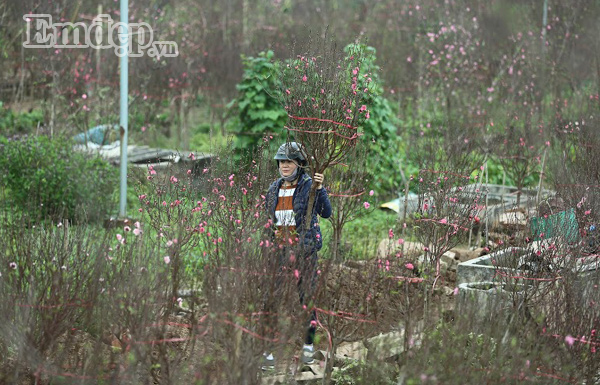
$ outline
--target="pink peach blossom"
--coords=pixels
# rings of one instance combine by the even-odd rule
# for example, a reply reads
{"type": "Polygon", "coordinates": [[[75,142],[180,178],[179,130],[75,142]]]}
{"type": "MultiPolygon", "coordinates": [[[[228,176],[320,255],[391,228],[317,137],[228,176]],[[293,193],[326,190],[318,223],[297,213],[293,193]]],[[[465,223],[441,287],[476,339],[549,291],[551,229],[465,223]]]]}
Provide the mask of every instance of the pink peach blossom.
{"type": "Polygon", "coordinates": [[[567,335],[565,338],[565,343],[566,341],[567,345],[572,346],[574,343],[576,339],[572,336],[571,335],[567,335]]]}

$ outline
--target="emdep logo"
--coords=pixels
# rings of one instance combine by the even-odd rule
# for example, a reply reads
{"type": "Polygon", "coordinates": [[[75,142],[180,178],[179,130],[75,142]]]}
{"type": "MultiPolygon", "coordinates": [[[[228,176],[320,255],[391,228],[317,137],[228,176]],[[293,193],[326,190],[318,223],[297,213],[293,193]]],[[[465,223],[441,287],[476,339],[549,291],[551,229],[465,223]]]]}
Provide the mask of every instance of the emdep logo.
{"type": "Polygon", "coordinates": [[[59,23],[53,23],[51,14],[30,14],[22,16],[27,25],[26,32],[26,41],[22,44],[26,48],[77,48],[108,49],[112,48],[117,56],[121,57],[126,54],[132,57],[140,57],[145,53],[151,57],[174,57],[179,55],[177,43],[172,41],[153,41],[153,28],[147,23],[128,23],[126,29],[128,33],[126,35],[124,23],[113,21],[110,15],[102,14],[94,17],[90,25],[81,22],[73,23],[69,22],[59,23]],[[121,44],[126,42],[127,36],[129,36],[129,41],[127,53],[121,44]]]}

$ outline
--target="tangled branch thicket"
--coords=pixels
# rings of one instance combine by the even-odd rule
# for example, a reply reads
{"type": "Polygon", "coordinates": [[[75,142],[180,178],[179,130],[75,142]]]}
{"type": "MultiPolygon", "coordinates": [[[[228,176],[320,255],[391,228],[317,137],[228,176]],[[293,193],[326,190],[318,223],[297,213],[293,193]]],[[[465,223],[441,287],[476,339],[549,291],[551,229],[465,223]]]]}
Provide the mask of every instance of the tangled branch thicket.
{"type": "MultiPolygon", "coordinates": [[[[271,262],[279,250],[268,235],[269,222],[263,206],[263,196],[275,170],[267,142],[252,156],[253,162],[241,167],[223,153],[209,168],[178,171],[149,168],[138,188],[140,219],[111,230],[80,223],[41,221],[32,225],[16,212],[3,211],[0,229],[1,265],[0,292],[7,300],[0,302],[0,381],[8,383],[50,383],[61,377],[80,383],[112,382],[119,383],[259,383],[262,352],[274,346],[282,362],[292,364],[302,343],[302,325],[312,309],[319,314],[318,346],[333,352],[345,341],[359,341],[371,350],[366,362],[351,370],[363,381],[383,381],[408,378],[457,383],[454,374],[458,367],[470,381],[501,381],[507,378],[541,378],[547,383],[598,382],[598,278],[583,265],[595,266],[594,232],[596,205],[589,189],[579,190],[581,179],[596,185],[593,151],[579,143],[595,146],[593,139],[582,136],[566,152],[565,175],[574,175],[573,186],[558,191],[566,205],[574,205],[580,237],[575,241],[559,236],[523,248],[528,268],[515,275],[504,269],[522,266],[498,266],[497,280],[506,290],[495,317],[481,326],[469,311],[423,325],[424,308],[444,295],[430,290],[438,256],[468,229],[481,209],[481,194],[467,189],[481,163],[478,157],[460,158],[469,152],[459,147],[453,164],[464,164],[462,174],[443,168],[452,161],[430,155],[419,178],[421,202],[414,231],[429,249],[423,261],[393,254],[352,266],[322,260],[315,298],[304,310],[299,303],[295,271],[282,271],[271,262]],[[395,356],[394,364],[385,364],[374,354],[368,338],[380,332],[405,329],[404,354],[395,356]],[[273,286],[276,279],[281,284],[277,291],[273,286]],[[266,302],[274,305],[265,312],[266,302]]],[[[341,362],[332,357],[327,363],[327,378],[335,383],[332,365],[341,362]]],[[[361,193],[359,186],[339,184],[341,192],[361,193]]],[[[565,186],[562,176],[556,182],[565,186]]]]}
{"type": "Polygon", "coordinates": [[[289,133],[309,149],[309,164],[315,172],[323,172],[326,168],[343,160],[349,149],[355,145],[360,133],[361,122],[369,118],[368,106],[361,103],[369,91],[368,87],[360,88],[359,76],[368,77],[368,74],[361,73],[361,65],[366,52],[357,45],[347,53],[343,53],[336,44],[323,39],[310,46],[318,48],[304,52],[282,66],[280,77],[281,81],[281,102],[288,114],[288,122],[286,127],[289,133]]]}
{"type": "MultiPolygon", "coordinates": [[[[315,173],[323,173],[327,168],[343,161],[357,144],[361,131],[361,124],[370,117],[365,95],[369,93],[369,84],[371,80],[368,73],[361,72],[361,64],[368,53],[362,45],[349,46],[348,51],[344,53],[335,42],[322,38],[315,41],[309,40],[308,49],[282,66],[278,75],[281,81],[280,100],[288,115],[287,129],[289,137],[293,138],[304,146],[309,167],[315,173]]],[[[312,212],[315,198],[314,184],[309,195],[307,212],[312,212]]]]}
{"type": "MultiPolygon", "coordinates": [[[[597,188],[600,184],[596,121],[557,122],[560,153],[550,168],[557,197],[523,211],[536,211],[537,220],[570,225],[537,232],[528,222],[513,241],[516,259],[507,264],[493,258],[497,301],[486,322],[477,322],[477,305],[444,314],[443,301],[453,302],[455,293],[443,293],[438,282],[453,284],[440,265],[442,256],[482,222],[486,211],[481,173],[485,158],[476,151],[478,136],[455,122],[419,132],[411,143],[415,162],[421,169],[411,182],[418,195],[418,211],[407,221],[424,248],[422,255],[410,257],[402,253],[380,255],[378,259],[341,264],[341,254],[320,263],[315,296],[304,308],[298,298],[297,264],[276,265],[279,249],[270,236],[272,224],[264,208],[264,195],[275,171],[267,137],[245,165],[234,162],[235,156],[225,152],[205,169],[178,170],[147,168],[145,178],[137,186],[139,217],[119,228],[105,229],[94,223],[71,223],[56,216],[34,221],[10,207],[1,211],[0,245],[0,343],[0,383],[48,384],[60,381],[76,383],[151,383],[258,384],[261,380],[260,362],[264,351],[274,350],[286,369],[296,362],[305,321],[313,310],[318,316],[317,345],[327,351],[324,382],[344,383],[333,371],[336,349],[345,341],[361,342],[368,351],[365,359],[344,367],[357,383],[492,383],[530,381],[548,383],[599,383],[599,348],[598,205],[597,188]],[[386,331],[404,332],[403,350],[386,361],[377,356],[370,336],[386,331]],[[430,311],[438,300],[438,313],[430,311]]],[[[360,142],[361,122],[369,118],[369,106],[362,103],[369,77],[361,72],[362,51],[342,53],[326,48],[323,55],[300,55],[285,67],[282,82],[283,105],[287,107],[289,138],[304,143],[311,169],[318,173],[330,168],[332,199],[337,201],[333,228],[338,229],[361,208],[365,173],[350,162],[351,171],[345,171],[344,158],[361,162],[364,148],[360,142]]],[[[502,152],[507,159],[519,153],[518,148],[502,152]]],[[[389,232],[390,244],[405,242],[389,232]]],[[[526,175],[527,167],[516,167],[515,174],[526,175]]],[[[501,252],[511,245],[496,245],[501,252]]]]}

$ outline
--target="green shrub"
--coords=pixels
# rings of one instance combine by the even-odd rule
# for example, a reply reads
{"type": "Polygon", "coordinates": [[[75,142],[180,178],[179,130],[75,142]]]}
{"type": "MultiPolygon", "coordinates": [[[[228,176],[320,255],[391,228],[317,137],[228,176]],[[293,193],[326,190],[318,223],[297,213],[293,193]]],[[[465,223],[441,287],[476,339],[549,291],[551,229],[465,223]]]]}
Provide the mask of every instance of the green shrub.
{"type": "Polygon", "coordinates": [[[8,136],[33,132],[36,129],[38,125],[43,123],[43,114],[41,110],[33,110],[30,112],[20,113],[16,113],[9,109],[4,109],[1,101],[0,104],[0,132],[1,132],[8,136]]]}
{"type": "Polygon", "coordinates": [[[211,136],[210,125],[205,123],[200,125],[197,127],[192,129],[190,141],[190,149],[194,151],[206,153],[214,153],[229,146],[229,137],[222,134],[221,130],[215,128],[211,136]]]}
{"type": "Polygon", "coordinates": [[[35,220],[45,217],[56,219],[66,218],[77,221],[102,219],[110,210],[113,205],[113,192],[118,182],[117,170],[101,158],[73,151],[71,142],[63,138],[53,138],[45,136],[31,136],[16,140],[0,139],[0,168],[5,170],[0,180],[1,185],[9,190],[8,197],[13,204],[26,212],[35,220]]]}
{"type": "Polygon", "coordinates": [[[395,197],[398,189],[402,184],[398,166],[401,143],[397,134],[398,129],[401,124],[392,105],[384,95],[383,81],[380,77],[381,69],[376,63],[376,48],[362,44],[349,44],[344,49],[347,55],[354,55],[358,52],[366,53],[357,77],[359,90],[368,88],[369,92],[364,94],[362,102],[368,109],[370,116],[362,125],[362,131],[369,143],[370,148],[367,166],[375,190],[380,194],[387,194],[387,198],[395,197]]]}
{"type": "Polygon", "coordinates": [[[239,127],[234,145],[239,150],[254,150],[262,140],[264,135],[283,132],[284,125],[287,120],[287,113],[279,103],[276,95],[277,89],[277,80],[274,75],[277,71],[278,62],[273,61],[274,52],[270,51],[258,53],[258,57],[250,57],[242,56],[244,71],[241,82],[237,86],[239,97],[231,103],[231,107],[236,103],[238,113],[239,127]]]}

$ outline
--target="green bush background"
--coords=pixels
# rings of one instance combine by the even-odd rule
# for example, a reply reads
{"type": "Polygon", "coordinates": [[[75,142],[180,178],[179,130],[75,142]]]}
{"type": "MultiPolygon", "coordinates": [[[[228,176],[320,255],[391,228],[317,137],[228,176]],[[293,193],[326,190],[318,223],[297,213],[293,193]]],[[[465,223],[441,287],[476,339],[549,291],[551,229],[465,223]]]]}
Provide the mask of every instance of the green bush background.
{"type": "Polygon", "coordinates": [[[34,220],[46,217],[55,219],[66,218],[77,221],[86,220],[94,221],[105,218],[115,207],[113,194],[118,182],[117,169],[101,158],[73,151],[71,141],[62,137],[30,136],[11,140],[0,136],[0,168],[5,170],[0,181],[1,185],[8,190],[5,204],[12,204],[27,213],[34,220]]]}

